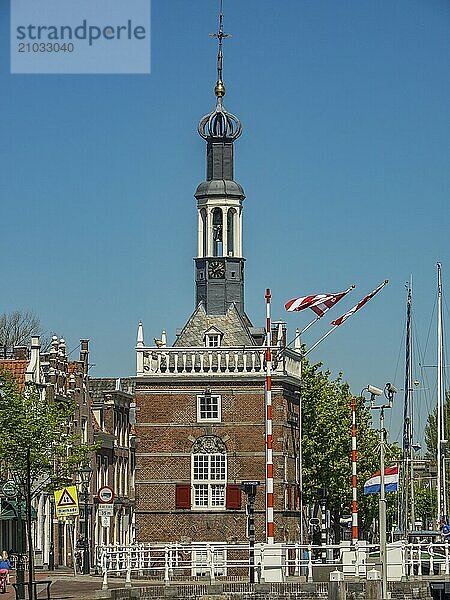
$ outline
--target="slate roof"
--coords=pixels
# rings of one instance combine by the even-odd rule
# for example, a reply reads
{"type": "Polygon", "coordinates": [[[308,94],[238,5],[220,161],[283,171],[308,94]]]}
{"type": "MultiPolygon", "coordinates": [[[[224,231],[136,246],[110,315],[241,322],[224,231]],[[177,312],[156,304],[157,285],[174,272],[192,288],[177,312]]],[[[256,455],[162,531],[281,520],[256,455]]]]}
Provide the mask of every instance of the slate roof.
{"type": "Polygon", "coordinates": [[[174,344],[175,347],[205,347],[205,333],[212,327],[224,332],[220,347],[255,346],[256,343],[250,332],[249,327],[245,319],[239,312],[234,304],[230,305],[225,315],[215,315],[207,314],[203,303],[201,302],[188,320],[178,336],[174,344]]]}
{"type": "Polygon", "coordinates": [[[134,383],[131,378],[119,378],[107,377],[109,378],[93,378],[89,380],[89,388],[94,399],[101,399],[103,392],[112,392],[118,390],[127,393],[133,393],[134,389],[134,383]],[[118,378],[119,379],[119,385],[117,385],[118,378]]]}
{"type": "Polygon", "coordinates": [[[25,385],[25,375],[28,364],[28,360],[15,360],[0,360],[0,372],[3,370],[9,371],[15,378],[18,386],[23,389],[25,385]]]}

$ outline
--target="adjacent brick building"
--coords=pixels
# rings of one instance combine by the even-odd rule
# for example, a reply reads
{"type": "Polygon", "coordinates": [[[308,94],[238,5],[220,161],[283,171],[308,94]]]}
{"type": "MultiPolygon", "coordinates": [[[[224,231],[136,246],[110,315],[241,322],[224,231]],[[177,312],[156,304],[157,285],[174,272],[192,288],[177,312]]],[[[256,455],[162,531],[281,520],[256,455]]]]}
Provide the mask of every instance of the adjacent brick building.
{"type": "Polygon", "coordinates": [[[93,489],[98,491],[102,486],[109,486],[114,490],[113,515],[105,522],[99,513],[98,499],[94,497],[94,509],[92,525],[94,545],[99,546],[106,544],[131,544],[135,538],[134,504],[135,500],[134,480],[135,458],[135,444],[136,438],[133,427],[134,417],[134,400],[132,382],[128,379],[100,378],[89,381],[93,399],[93,415],[94,441],[98,446],[95,459],[96,463],[93,479],[93,489]]]}
{"type": "MultiPolygon", "coordinates": [[[[12,372],[20,388],[24,389],[29,384],[33,384],[40,392],[43,402],[66,402],[69,398],[75,402],[76,408],[73,417],[67,424],[67,430],[80,433],[84,442],[92,445],[93,437],[91,402],[88,373],[89,345],[88,340],[80,340],[79,360],[69,360],[65,340],[54,336],[51,341],[49,351],[42,351],[39,336],[32,336],[31,347],[16,347],[12,358],[8,360],[0,360],[0,371],[5,370],[12,372]]],[[[51,564],[58,566],[70,566],[73,561],[73,550],[72,546],[73,532],[80,529],[79,518],[55,520],[53,494],[43,493],[34,498],[34,544],[36,565],[51,564]]],[[[17,546],[17,516],[11,505],[5,498],[1,500],[0,523],[0,536],[3,548],[15,550],[17,546]]],[[[92,504],[92,490],[89,495],[89,503],[92,504]]],[[[2,479],[8,476],[6,471],[2,479]]]]}
{"type": "MultiPolygon", "coordinates": [[[[93,559],[96,546],[109,543],[128,544],[135,540],[134,499],[135,436],[133,427],[134,413],[134,402],[131,379],[89,379],[89,340],[80,340],[79,360],[69,360],[64,339],[53,337],[48,351],[42,351],[38,336],[32,338],[31,348],[17,346],[11,359],[0,360],[0,372],[5,369],[13,374],[20,388],[24,389],[27,384],[33,384],[40,390],[43,402],[65,402],[69,398],[75,401],[75,413],[67,424],[68,431],[79,433],[84,443],[99,445],[96,452],[92,454],[90,465],[92,471],[88,497],[89,542],[93,559]],[[109,486],[114,490],[113,515],[103,520],[99,513],[98,490],[104,486],[109,486]]],[[[36,565],[72,566],[74,558],[73,543],[81,538],[84,532],[84,499],[82,489],[79,485],[80,517],[56,519],[53,494],[42,493],[34,501],[34,540],[36,565]]],[[[17,546],[17,517],[12,505],[6,498],[0,499],[0,540],[3,548],[15,550],[17,546]]],[[[0,480],[5,481],[9,475],[5,468],[0,480]]]]}

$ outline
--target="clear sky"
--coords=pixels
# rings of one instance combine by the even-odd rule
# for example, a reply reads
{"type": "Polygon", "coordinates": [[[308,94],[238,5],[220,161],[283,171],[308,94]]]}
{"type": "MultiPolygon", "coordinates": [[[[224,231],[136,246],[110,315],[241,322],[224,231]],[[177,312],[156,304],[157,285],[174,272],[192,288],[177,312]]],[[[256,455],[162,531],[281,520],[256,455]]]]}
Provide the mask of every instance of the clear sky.
{"type": "MultiPolygon", "coordinates": [[[[224,77],[227,88],[226,107],[241,118],[245,132],[236,145],[236,178],[245,188],[246,311],[255,325],[264,324],[264,289],[273,289],[273,319],[286,319],[291,331],[307,322],[308,314],[285,315],[283,303],[294,296],[342,290],[354,282],[358,288],[304,336],[309,346],[327,330],[329,324],[387,277],[391,284],[309,355],[335,373],[342,371],[356,394],[370,382],[380,387],[391,380],[403,388],[403,336],[407,278],[413,274],[416,331],[429,365],[435,364],[434,324],[431,319],[436,296],[436,259],[443,263],[444,293],[450,283],[449,218],[450,3],[446,0],[342,0],[225,0],[225,29],[234,36],[225,42],[224,77]]],[[[39,314],[45,329],[65,337],[71,350],[83,336],[91,339],[92,376],[126,376],[134,373],[136,322],[143,319],[147,343],[166,329],[171,342],[194,308],[194,257],[196,250],[196,214],[194,190],[204,177],[205,145],[196,132],[198,119],[214,106],[216,46],[207,34],[217,29],[218,0],[152,0],[152,69],[150,75],[10,75],[8,2],[0,2],[0,107],[1,297],[0,312],[29,308],[39,314]]],[[[427,396],[418,412],[425,412],[433,401],[434,370],[428,368],[427,396]]],[[[400,396],[391,433],[397,436],[400,396]]]]}

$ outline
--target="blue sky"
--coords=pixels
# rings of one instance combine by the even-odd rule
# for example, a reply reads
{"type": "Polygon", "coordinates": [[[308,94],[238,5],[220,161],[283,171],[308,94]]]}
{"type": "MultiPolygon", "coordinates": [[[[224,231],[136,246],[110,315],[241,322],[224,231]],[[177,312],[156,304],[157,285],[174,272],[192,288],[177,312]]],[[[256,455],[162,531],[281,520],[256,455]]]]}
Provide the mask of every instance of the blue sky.
{"type": "MultiPolygon", "coordinates": [[[[436,293],[436,259],[443,263],[444,293],[450,283],[449,220],[450,4],[445,0],[404,0],[373,2],[357,0],[286,0],[282,2],[225,0],[225,29],[234,36],[225,42],[224,77],[227,88],[226,107],[241,118],[245,132],[236,145],[236,178],[245,188],[246,311],[256,326],[264,323],[264,289],[270,286],[273,294],[273,318],[287,319],[291,331],[307,322],[307,314],[285,315],[282,304],[294,296],[344,289],[355,282],[357,289],[304,336],[310,345],[326,331],[329,323],[388,277],[390,285],[311,354],[311,360],[320,361],[335,374],[341,370],[356,394],[370,382],[380,386],[390,379],[403,388],[403,335],[406,294],[404,284],[413,273],[416,329],[429,364],[435,364],[434,332],[428,335],[436,293]]],[[[217,29],[217,0],[152,0],[152,70],[150,75],[10,75],[9,70],[9,14],[6,2],[0,4],[0,111],[2,312],[18,308],[35,310],[46,329],[64,336],[73,349],[81,337],[91,338],[93,376],[133,374],[136,325],[142,318],[148,343],[166,328],[170,341],[194,308],[194,257],[196,249],[196,213],[193,191],[204,177],[205,146],[196,133],[198,119],[214,106],[216,48],[208,33],[217,29]]],[[[417,412],[425,413],[432,402],[434,372],[430,369],[427,395],[417,412]]],[[[392,435],[397,435],[400,399],[393,417],[392,435]]]]}

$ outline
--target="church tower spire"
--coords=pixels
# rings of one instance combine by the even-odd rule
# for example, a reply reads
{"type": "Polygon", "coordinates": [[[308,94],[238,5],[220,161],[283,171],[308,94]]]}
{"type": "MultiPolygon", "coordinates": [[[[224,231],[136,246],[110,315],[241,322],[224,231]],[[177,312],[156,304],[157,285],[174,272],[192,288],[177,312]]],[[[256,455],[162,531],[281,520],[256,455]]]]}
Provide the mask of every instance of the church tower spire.
{"type": "Polygon", "coordinates": [[[244,315],[244,259],[242,255],[242,211],[245,194],[243,189],[234,179],[234,141],[239,138],[242,132],[242,125],[238,118],[224,108],[223,99],[226,92],[223,77],[223,40],[231,36],[223,31],[223,8],[220,0],[219,28],[217,33],[210,35],[218,40],[217,73],[217,80],[214,90],[216,98],[216,107],[199,121],[198,133],[207,143],[206,180],[199,185],[195,193],[198,213],[198,250],[196,260],[196,304],[203,303],[208,314],[225,314],[231,304],[235,304],[240,313],[244,315]]]}

